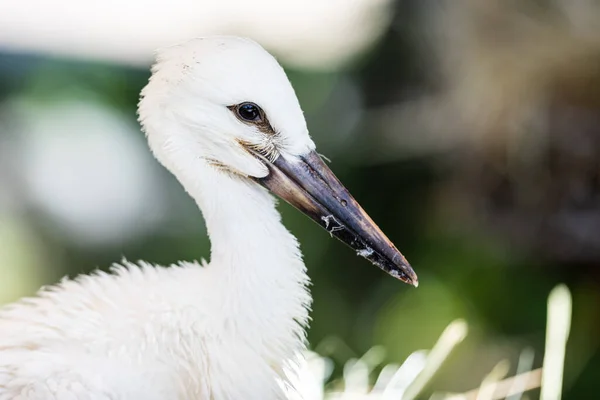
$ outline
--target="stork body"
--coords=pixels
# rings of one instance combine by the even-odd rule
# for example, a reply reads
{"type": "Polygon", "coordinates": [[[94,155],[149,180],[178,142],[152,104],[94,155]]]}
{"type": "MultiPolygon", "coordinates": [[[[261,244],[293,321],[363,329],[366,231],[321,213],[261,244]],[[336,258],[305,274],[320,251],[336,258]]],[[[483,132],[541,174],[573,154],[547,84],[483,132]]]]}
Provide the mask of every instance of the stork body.
{"type": "Polygon", "coordinates": [[[265,187],[287,200],[380,267],[403,280],[416,284],[416,278],[410,267],[314,153],[314,147],[292,88],[279,64],[257,44],[243,38],[219,37],[195,40],[160,52],[151,80],[143,92],[139,110],[140,119],[155,157],[177,177],[203,212],[211,242],[211,263],[183,262],[169,268],[124,262],[114,267],[111,273],[98,273],[69,280],[41,291],[37,297],[26,299],[0,309],[0,400],[100,400],[171,400],[282,399],[297,356],[304,347],[305,331],[311,299],[307,290],[308,280],[296,239],[283,227],[273,199],[265,187]]]}
{"type": "Polygon", "coordinates": [[[210,200],[224,205],[215,209],[216,213],[206,218],[213,248],[211,264],[184,263],[168,268],[123,263],[110,274],[101,273],[64,282],[35,298],[12,305],[0,312],[0,399],[44,400],[49,399],[109,400],[224,399],[284,399],[278,382],[286,365],[303,346],[304,330],[310,298],[306,288],[308,281],[295,239],[281,224],[272,200],[267,193],[253,193],[250,186],[232,180],[220,188],[210,200]],[[245,225],[258,227],[245,231],[245,225]],[[254,196],[255,204],[246,201],[254,196]]]}

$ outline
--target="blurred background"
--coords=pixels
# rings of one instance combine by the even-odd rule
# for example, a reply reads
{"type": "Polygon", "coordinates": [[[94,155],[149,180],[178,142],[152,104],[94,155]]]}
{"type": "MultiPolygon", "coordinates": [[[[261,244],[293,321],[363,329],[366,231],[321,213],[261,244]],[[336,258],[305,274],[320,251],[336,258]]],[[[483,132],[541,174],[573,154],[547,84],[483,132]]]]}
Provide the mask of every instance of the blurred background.
{"type": "Polygon", "coordinates": [[[448,323],[460,317],[469,323],[469,333],[428,385],[423,397],[435,391],[463,392],[476,387],[500,360],[508,360],[513,374],[522,348],[532,348],[535,368],[543,363],[547,294],[557,283],[566,282],[573,295],[572,327],[565,360],[564,399],[595,398],[600,372],[600,18],[600,3],[593,0],[305,0],[300,2],[212,0],[141,1],[3,0],[0,6],[0,304],[10,302],[60,278],[106,268],[123,257],[163,264],[209,256],[209,247],[202,216],[175,180],[152,158],[135,118],[138,94],[147,81],[154,49],[200,35],[235,34],[253,37],[280,59],[295,87],[319,151],[332,160],[331,167],[412,264],[421,279],[419,289],[403,285],[373,267],[286,204],[280,206],[286,225],[300,240],[313,283],[314,309],[309,338],[312,348],[334,360],[337,366],[381,344],[387,361],[401,363],[413,350],[431,348],[448,323]]]}

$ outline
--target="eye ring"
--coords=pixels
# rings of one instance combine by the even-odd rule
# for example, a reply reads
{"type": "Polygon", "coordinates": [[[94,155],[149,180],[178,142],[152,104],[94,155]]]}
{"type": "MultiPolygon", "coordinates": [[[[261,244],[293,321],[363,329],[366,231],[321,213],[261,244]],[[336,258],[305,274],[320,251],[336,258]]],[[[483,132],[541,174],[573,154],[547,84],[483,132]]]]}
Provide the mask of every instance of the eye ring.
{"type": "Polygon", "coordinates": [[[256,123],[260,123],[263,119],[264,112],[259,106],[254,103],[250,102],[245,102],[236,106],[235,111],[237,116],[242,120],[248,122],[256,123]]]}

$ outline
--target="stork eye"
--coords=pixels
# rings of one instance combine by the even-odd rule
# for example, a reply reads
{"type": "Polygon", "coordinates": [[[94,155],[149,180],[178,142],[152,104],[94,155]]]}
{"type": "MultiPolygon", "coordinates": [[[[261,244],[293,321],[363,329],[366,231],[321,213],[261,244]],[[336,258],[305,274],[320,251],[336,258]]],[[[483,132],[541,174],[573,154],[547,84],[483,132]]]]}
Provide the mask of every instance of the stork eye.
{"type": "Polygon", "coordinates": [[[242,103],[236,107],[236,112],[241,119],[250,122],[260,122],[262,119],[262,111],[260,107],[253,103],[246,102],[248,103],[242,103]]]}

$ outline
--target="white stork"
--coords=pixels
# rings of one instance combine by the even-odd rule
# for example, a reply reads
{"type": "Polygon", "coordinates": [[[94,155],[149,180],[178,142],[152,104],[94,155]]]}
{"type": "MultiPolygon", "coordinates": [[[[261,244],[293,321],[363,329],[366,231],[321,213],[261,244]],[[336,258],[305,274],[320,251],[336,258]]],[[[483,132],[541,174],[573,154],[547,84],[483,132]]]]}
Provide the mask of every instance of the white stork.
{"type": "Polygon", "coordinates": [[[139,118],[154,156],[174,174],[204,214],[211,245],[211,263],[182,262],[166,268],[144,263],[115,265],[110,273],[98,272],[43,289],[36,297],[24,299],[0,309],[0,400],[252,400],[283,399],[297,354],[304,349],[311,297],[307,288],[309,282],[296,239],[282,224],[270,191],[287,201],[366,258],[395,277],[417,286],[417,278],[410,265],[345,189],[316,153],[295,93],[282,68],[272,56],[252,40],[233,37],[199,38],[161,51],[139,104],[139,118]]]}

